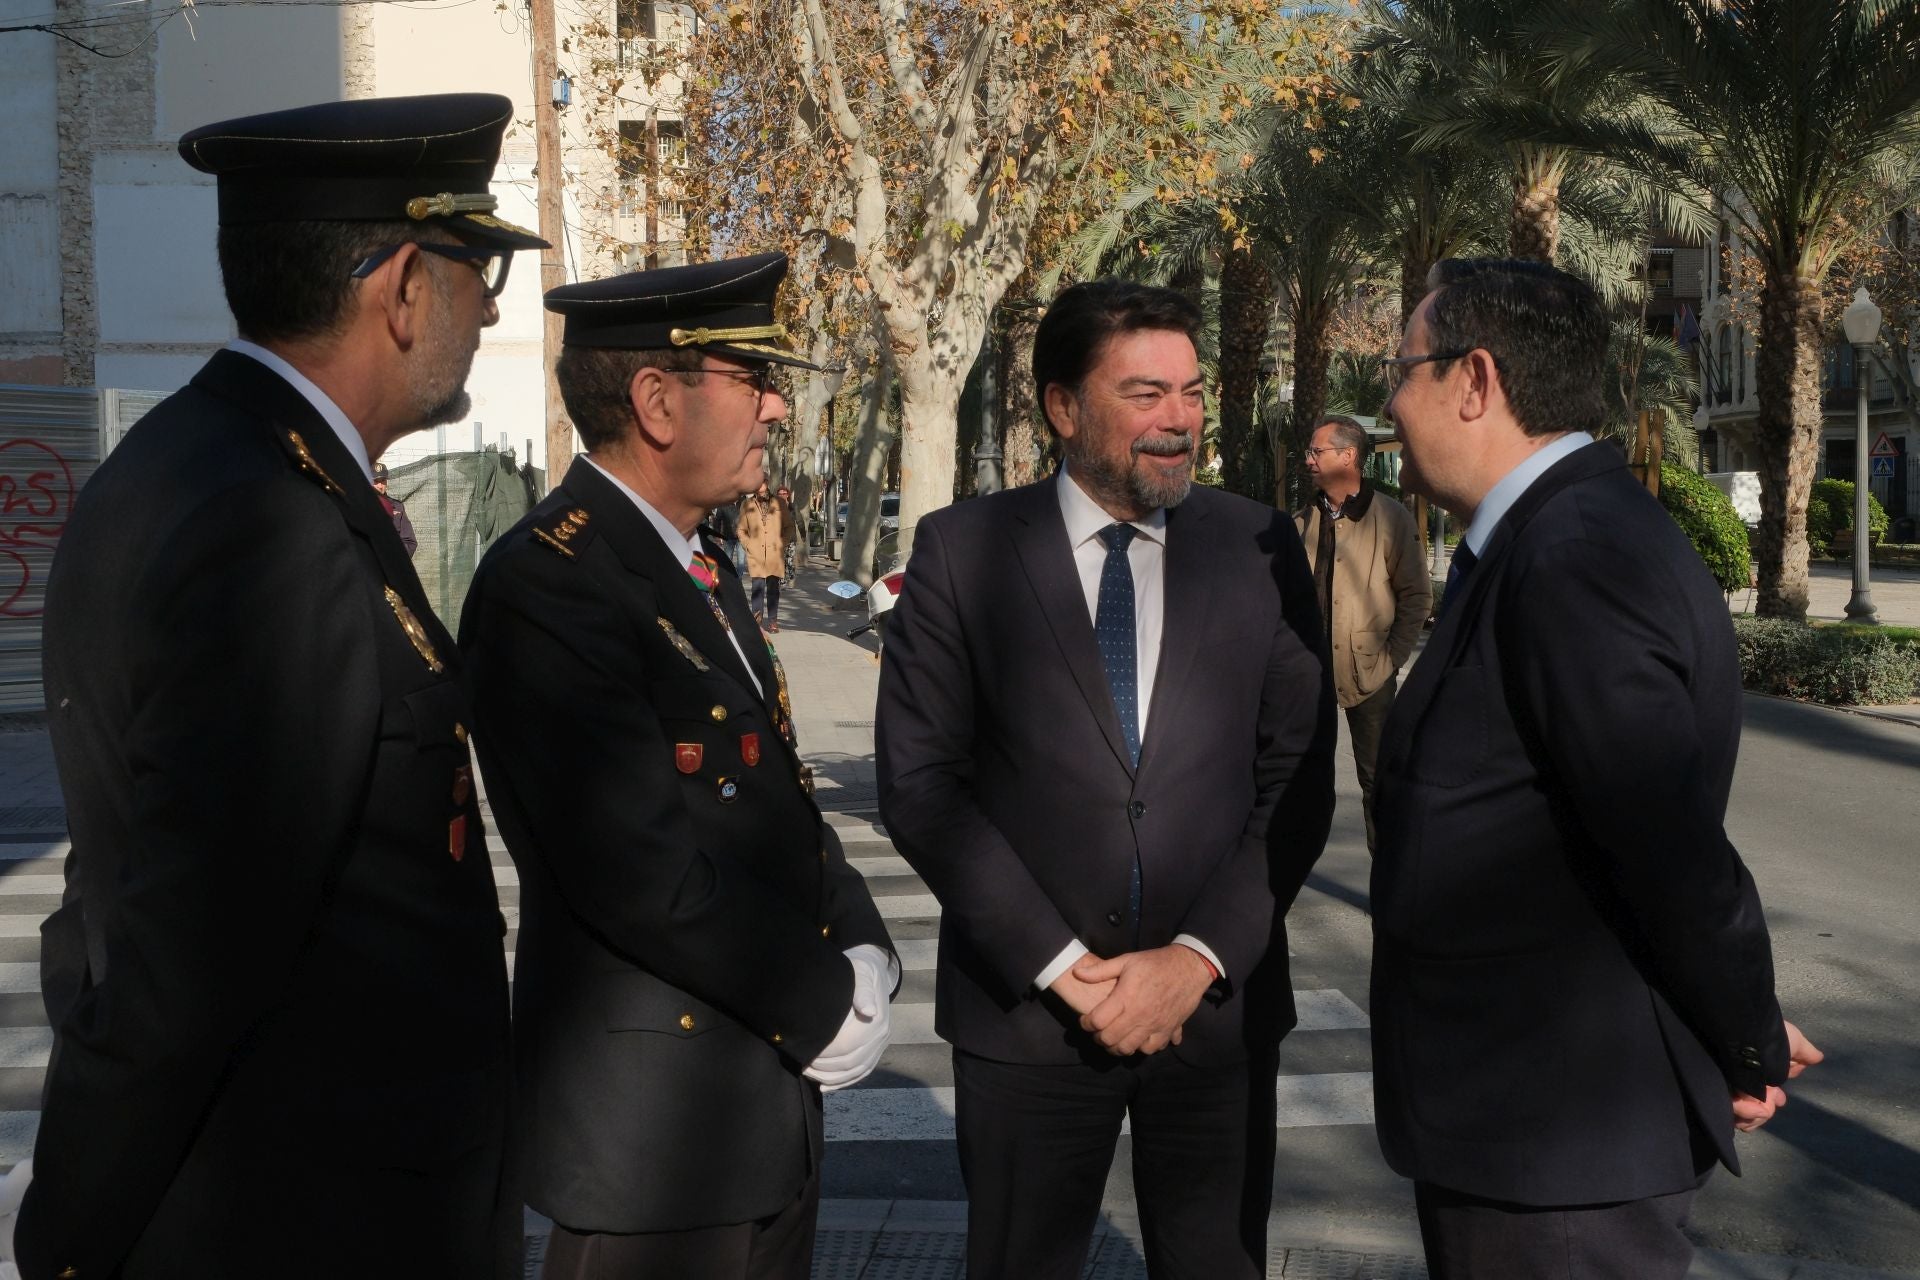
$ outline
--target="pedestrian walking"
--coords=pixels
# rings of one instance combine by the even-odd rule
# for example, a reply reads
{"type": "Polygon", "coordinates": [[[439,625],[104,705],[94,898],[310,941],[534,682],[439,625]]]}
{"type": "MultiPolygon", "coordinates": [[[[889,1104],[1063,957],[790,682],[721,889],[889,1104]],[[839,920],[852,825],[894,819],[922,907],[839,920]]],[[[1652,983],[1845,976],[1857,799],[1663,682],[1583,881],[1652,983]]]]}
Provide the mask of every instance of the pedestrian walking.
{"type": "Polygon", "coordinates": [[[821,1090],[851,1086],[874,1068],[887,1042],[899,966],[875,903],[812,799],[810,773],[796,752],[787,682],[771,642],[755,627],[740,583],[698,524],[760,475],[768,432],[787,413],[779,370],[813,367],[790,352],[773,306],[788,260],[771,254],[627,275],[550,290],[546,305],[566,318],[557,382],[587,452],[546,499],[488,551],[463,610],[462,645],[471,663],[480,754],[522,891],[515,987],[517,1106],[527,1203],[556,1222],[544,1264],[547,1280],[804,1280],[810,1270],[824,1141],[821,1090]]]}
{"type": "Polygon", "coordinates": [[[1157,1277],[1221,1280],[1265,1276],[1278,1043],[1295,1022],[1282,917],[1324,844],[1332,807],[1333,692],[1319,655],[1323,631],[1297,533],[1285,512],[1190,482],[1203,416],[1197,308],[1177,292],[1106,280],[1072,287],[1052,301],[1034,339],[1033,374],[1040,402],[1067,458],[1060,477],[946,508],[920,520],[903,595],[888,624],[876,728],[881,810],[896,846],[942,904],[935,1029],[953,1045],[958,1153],[968,1195],[968,1277],[1067,1280],[1081,1276],[1121,1126],[1128,1121],[1148,1270],[1157,1277]]]}
{"type": "Polygon", "coordinates": [[[398,535],[410,559],[417,553],[418,539],[412,523],[403,503],[389,493],[390,472],[385,462],[374,462],[371,482],[381,505],[392,521],[398,535]]]}
{"type": "Polygon", "coordinates": [[[1738,1173],[1733,1131],[1760,1126],[1785,1099],[1781,1084],[1821,1056],[1780,1013],[1760,896],[1723,826],[1739,740],[1742,689],[1733,636],[1722,594],[1685,536],[1596,433],[1603,425],[1607,318],[1593,289],[1568,273],[1528,261],[1450,260],[1439,263],[1387,370],[1407,486],[1467,521],[1433,631],[1387,721],[1375,791],[1379,846],[1372,877],[1372,1032],[1378,1136],[1389,1165],[1412,1180],[1430,1272],[1438,1280],[1583,1276],[1675,1280],[1689,1272],[1688,1208],[1716,1162],[1738,1173]]]}
{"type": "Polygon", "coordinates": [[[738,536],[738,518],[735,506],[731,501],[714,507],[707,517],[706,526],[710,536],[718,545],[726,560],[734,566],[737,574],[744,578],[746,570],[745,558],[738,536]]]}
{"type": "Polygon", "coordinates": [[[1326,644],[1338,703],[1344,710],[1361,793],[1368,851],[1374,852],[1373,782],[1380,735],[1396,692],[1399,669],[1411,655],[1431,609],[1431,585],[1419,551],[1418,533],[1411,515],[1397,502],[1379,497],[1363,473],[1371,447],[1365,428],[1352,416],[1328,415],[1315,430],[1305,454],[1305,466],[1315,486],[1315,497],[1295,518],[1314,577],[1317,601],[1327,625],[1326,644]]]}
{"type": "Polygon", "coordinates": [[[369,461],[406,434],[466,415],[466,374],[514,253],[546,242],[497,218],[489,184],[512,103],[492,94],[459,94],[322,104],[203,126],[181,137],[179,154],[217,182],[221,278],[239,337],[136,425],[87,483],[63,537],[47,593],[45,663],[51,734],[72,836],[64,906],[44,925],[41,980],[55,1039],[17,1246],[28,1277],[332,1277],[346,1272],[475,1277],[518,1275],[522,1206],[503,1178],[510,1081],[504,931],[472,783],[460,662],[374,489],[369,461]]]}
{"type": "Polygon", "coordinates": [[[779,632],[778,609],[787,549],[794,539],[791,510],[771,494],[763,475],[755,491],[741,503],[737,526],[741,544],[746,554],[751,584],[751,605],[754,617],[770,634],[779,632]]]}

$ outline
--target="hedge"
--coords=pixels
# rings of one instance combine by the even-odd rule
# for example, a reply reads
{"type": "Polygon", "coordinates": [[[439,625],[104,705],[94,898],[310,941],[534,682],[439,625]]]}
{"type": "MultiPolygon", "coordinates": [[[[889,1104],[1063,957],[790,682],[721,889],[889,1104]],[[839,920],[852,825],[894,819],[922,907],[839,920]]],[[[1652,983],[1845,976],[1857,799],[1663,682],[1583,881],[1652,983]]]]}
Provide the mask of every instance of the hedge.
{"type": "MultiPolygon", "coordinates": [[[[1849,480],[1830,478],[1817,481],[1812,488],[1807,507],[1807,535],[1810,548],[1825,551],[1838,531],[1852,528],[1854,520],[1855,485],[1849,480]]],[[[1870,536],[1876,541],[1885,538],[1888,527],[1888,516],[1876,497],[1869,491],[1868,500],[1869,508],[1868,523],[1870,536]]]]}
{"type": "Polygon", "coordinates": [[[1729,593],[1747,588],[1751,579],[1751,563],[1747,531],[1727,496],[1696,473],[1670,463],[1661,464],[1660,501],[1687,536],[1722,589],[1729,593]]]}
{"type": "Polygon", "coordinates": [[[1840,705],[1868,705],[1904,702],[1920,695],[1920,640],[1906,634],[1850,625],[1821,626],[1741,615],[1733,619],[1743,683],[1751,691],[1840,705]]]}

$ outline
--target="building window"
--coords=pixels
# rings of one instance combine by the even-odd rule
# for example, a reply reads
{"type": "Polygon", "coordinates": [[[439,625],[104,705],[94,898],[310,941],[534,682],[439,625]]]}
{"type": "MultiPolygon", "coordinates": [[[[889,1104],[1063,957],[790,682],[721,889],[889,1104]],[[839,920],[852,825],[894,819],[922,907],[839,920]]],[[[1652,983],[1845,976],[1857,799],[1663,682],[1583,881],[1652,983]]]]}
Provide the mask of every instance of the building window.
{"type": "Polygon", "coordinates": [[[1743,326],[1736,328],[1735,346],[1736,372],[1736,389],[1735,404],[1744,403],[1747,397],[1746,383],[1747,379],[1747,354],[1748,350],[1747,337],[1743,326]]]}
{"type": "Polygon", "coordinates": [[[1675,257],[1673,248],[1655,248],[1650,251],[1646,271],[1647,286],[1654,297],[1665,297],[1673,295],[1675,257]]]}
{"type": "Polygon", "coordinates": [[[656,38],[657,30],[656,4],[649,0],[619,0],[617,7],[617,37],[623,40],[656,38]]]}
{"type": "Polygon", "coordinates": [[[1732,369],[1733,331],[1730,326],[1723,326],[1719,331],[1718,346],[1719,354],[1718,403],[1726,404],[1730,401],[1732,386],[1732,369]]]}

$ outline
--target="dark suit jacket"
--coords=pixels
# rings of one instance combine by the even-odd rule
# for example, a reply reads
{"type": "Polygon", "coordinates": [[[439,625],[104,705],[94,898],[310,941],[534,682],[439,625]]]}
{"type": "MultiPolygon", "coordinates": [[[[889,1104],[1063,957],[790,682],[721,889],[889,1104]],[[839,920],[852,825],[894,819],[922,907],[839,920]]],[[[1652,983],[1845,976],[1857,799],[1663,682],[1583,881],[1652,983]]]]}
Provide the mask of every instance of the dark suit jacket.
{"type": "Polygon", "coordinates": [[[584,458],[553,493],[490,550],[473,582],[461,621],[478,714],[477,739],[493,808],[522,878],[515,981],[518,1122],[528,1202],[566,1226],[585,1231],[667,1231],[746,1222],[790,1206],[823,1153],[819,1087],[799,1074],[839,1032],[851,1004],[854,974],[842,951],[860,944],[891,945],[876,908],[803,784],[800,760],[777,733],[779,681],[731,566],[721,557],[720,594],[765,696],[758,693],[708,604],[638,507],[584,458]]]}
{"type": "Polygon", "coordinates": [[[26,1276],[115,1274],[330,1275],[378,1260],[383,1273],[460,1277],[517,1271],[518,1198],[494,1215],[510,1092],[503,928],[476,802],[465,786],[467,709],[454,644],[437,622],[378,498],[332,430],[286,381],[247,356],[224,352],[138,424],[84,488],[62,542],[49,587],[45,653],[51,732],[72,830],[66,903],[44,929],[44,982],[56,1043],[19,1241],[26,1276]]]}
{"type": "Polygon", "coordinates": [[[1331,812],[1332,691],[1320,652],[1321,624],[1298,535],[1286,513],[1201,486],[1167,516],[1165,631],[1138,769],[1126,751],[1054,488],[1063,478],[956,505],[921,520],[902,598],[890,619],[879,694],[877,741],[882,814],[896,845],[943,907],[937,981],[937,1031],[959,1048],[1004,1062],[1078,1062],[1091,1043],[1055,999],[1035,995],[1032,980],[1075,937],[1103,957],[1136,949],[1128,902],[1136,855],[1144,873],[1138,949],[1163,946],[1185,931],[1219,954],[1228,979],[1189,1021],[1179,1053],[1195,1061],[1228,1061],[1271,1048],[1294,1023],[1282,918],[1324,843],[1331,812]]]}
{"type": "Polygon", "coordinates": [[[1375,945],[1371,1001],[1379,1138],[1390,1165],[1405,1175],[1469,1193],[1529,1204],[1588,1204],[1668,1193],[1693,1184],[1709,1149],[1735,1170],[1728,1091],[1756,1093],[1785,1078],[1786,1046],[1773,986],[1769,938],[1754,885],[1722,827],[1738,743],[1742,692],[1725,600],[1685,537],[1607,445],[1593,444],[1555,463],[1506,513],[1402,688],[1385,729],[1375,787],[1379,843],[1372,881],[1375,945]]]}

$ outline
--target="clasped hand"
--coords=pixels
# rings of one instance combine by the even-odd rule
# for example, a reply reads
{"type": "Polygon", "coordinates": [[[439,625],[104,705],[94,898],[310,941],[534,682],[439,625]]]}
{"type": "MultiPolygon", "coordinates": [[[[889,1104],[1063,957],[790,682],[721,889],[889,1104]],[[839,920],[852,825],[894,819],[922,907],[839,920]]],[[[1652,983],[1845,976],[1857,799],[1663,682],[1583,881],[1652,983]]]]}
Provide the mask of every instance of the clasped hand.
{"type": "Polygon", "coordinates": [[[1182,1041],[1182,1028],[1214,979],[1207,962],[1193,949],[1178,943],[1145,951],[1126,953],[1106,960],[1089,953],[1048,988],[1080,1016],[1080,1024],[1109,1052],[1119,1057],[1137,1053],[1151,1054],[1182,1041]]]}
{"type": "MultiPolygon", "coordinates": [[[[1732,1098],[1735,1127],[1742,1132],[1752,1132],[1764,1125],[1787,1100],[1786,1092],[1777,1085],[1768,1085],[1765,1098],[1758,1098],[1742,1093],[1735,1093],[1732,1098]]],[[[1784,1022],[1789,1048],[1788,1079],[1796,1078],[1809,1066],[1816,1065],[1824,1059],[1824,1053],[1811,1043],[1792,1022],[1784,1022]]]]}
{"type": "Polygon", "coordinates": [[[886,954],[876,947],[864,944],[845,953],[854,971],[854,988],[850,1010],[838,1034],[802,1073],[818,1082],[825,1093],[845,1088],[865,1078],[877,1066],[890,1038],[890,984],[886,979],[886,954]]]}

